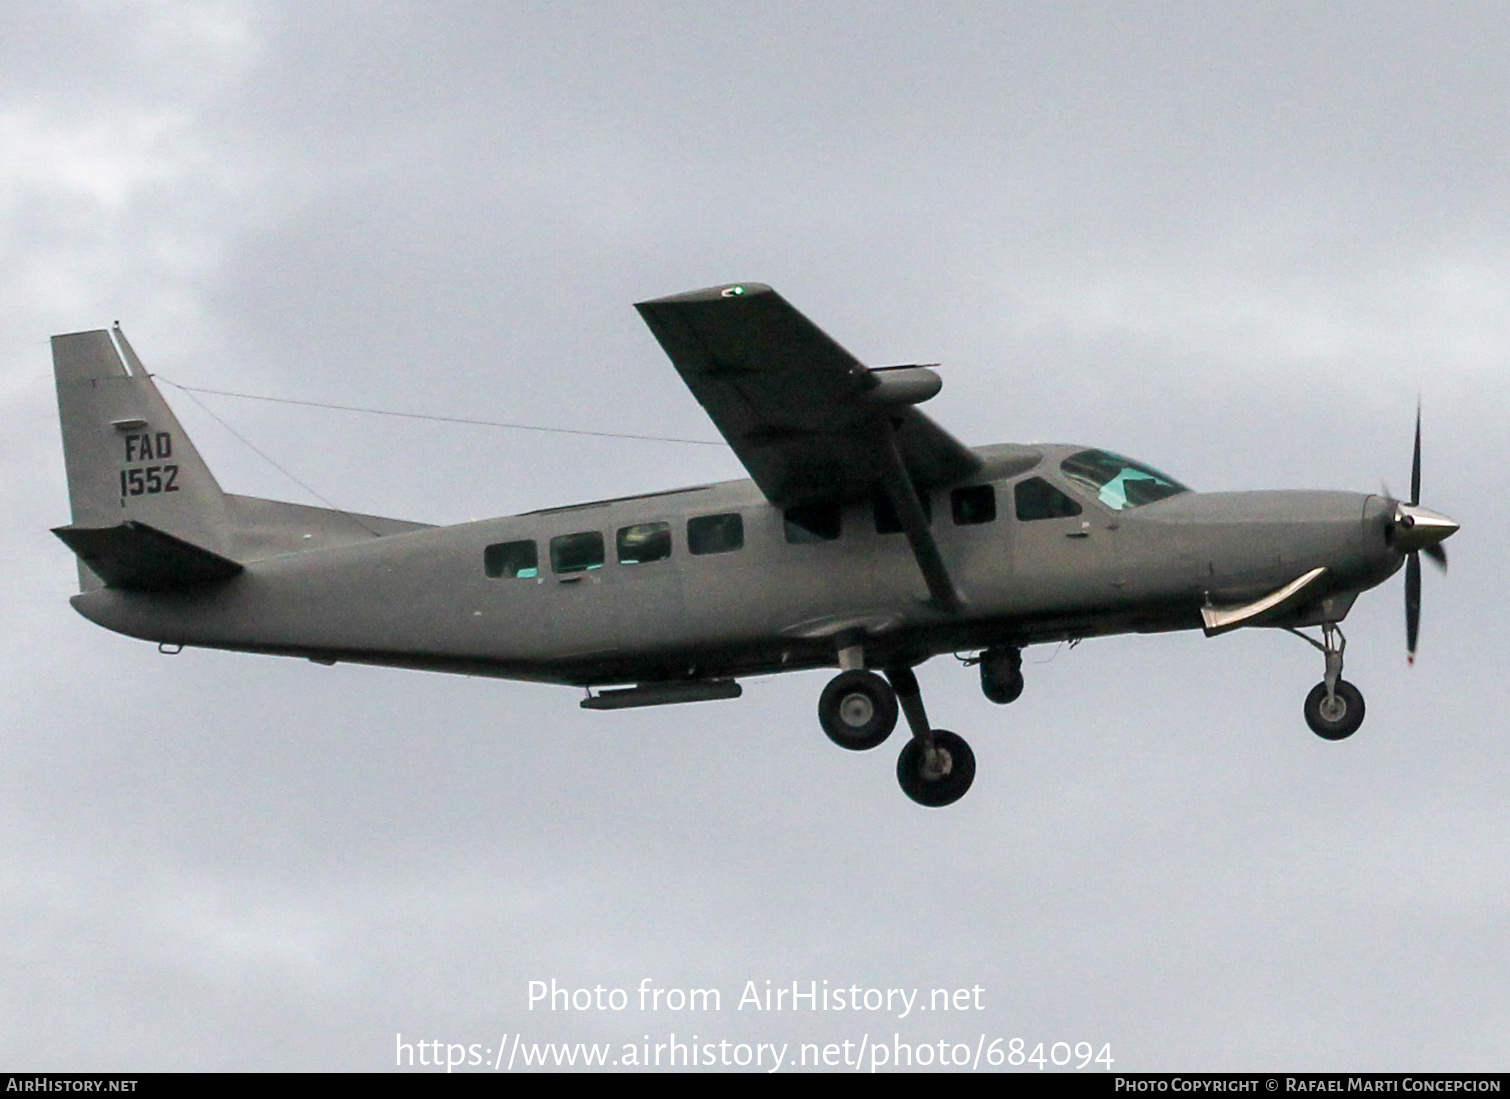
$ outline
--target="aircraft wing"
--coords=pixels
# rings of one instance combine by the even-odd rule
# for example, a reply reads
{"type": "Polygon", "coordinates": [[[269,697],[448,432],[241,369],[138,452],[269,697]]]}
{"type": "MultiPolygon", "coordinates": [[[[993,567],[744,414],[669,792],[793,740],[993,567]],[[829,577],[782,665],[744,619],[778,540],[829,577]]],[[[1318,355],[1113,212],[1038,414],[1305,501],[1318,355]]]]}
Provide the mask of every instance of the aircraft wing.
{"type": "Polygon", "coordinates": [[[917,491],[961,480],[981,466],[977,455],[912,406],[939,391],[939,377],[923,367],[868,369],[767,285],[747,283],[705,289],[640,303],[635,306],[692,391],[768,499],[780,506],[823,500],[856,500],[878,491],[886,475],[887,451],[894,445],[917,491]]]}

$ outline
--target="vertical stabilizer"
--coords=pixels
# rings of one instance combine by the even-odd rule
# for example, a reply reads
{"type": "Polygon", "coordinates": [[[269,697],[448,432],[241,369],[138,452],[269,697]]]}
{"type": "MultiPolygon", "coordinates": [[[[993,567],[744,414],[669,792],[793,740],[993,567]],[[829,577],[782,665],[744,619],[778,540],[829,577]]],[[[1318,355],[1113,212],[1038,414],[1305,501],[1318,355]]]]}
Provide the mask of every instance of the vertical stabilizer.
{"type": "Polygon", "coordinates": [[[52,337],[52,346],[74,528],[101,529],[136,521],[215,554],[231,557],[227,501],[222,491],[117,326],[115,331],[99,330],[52,337]]]}

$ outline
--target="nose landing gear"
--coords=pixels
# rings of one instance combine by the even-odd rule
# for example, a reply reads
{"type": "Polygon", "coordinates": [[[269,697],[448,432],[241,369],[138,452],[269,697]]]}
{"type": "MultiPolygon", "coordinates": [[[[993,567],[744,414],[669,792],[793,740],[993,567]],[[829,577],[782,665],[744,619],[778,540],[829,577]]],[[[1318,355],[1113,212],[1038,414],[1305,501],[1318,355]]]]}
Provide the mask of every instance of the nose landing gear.
{"type": "Polygon", "coordinates": [[[1310,692],[1305,703],[1305,718],[1314,733],[1326,740],[1342,740],[1352,735],[1360,726],[1364,717],[1364,701],[1360,691],[1348,681],[1337,680],[1332,696],[1328,696],[1326,682],[1319,683],[1310,692]]]}
{"type": "Polygon", "coordinates": [[[1345,739],[1355,733],[1364,720],[1365,706],[1362,694],[1353,684],[1341,679],[1346,640],[1336,623],[1323,623],[1323,640],[1319,642],[1296,629],[1289,630],[1323,652],[1325,660],[1325,679],[1311,690],[1305,702],[1304,711],[1307,723],[1314,733],[1323,739],[1335,741],[1345,739]]]}

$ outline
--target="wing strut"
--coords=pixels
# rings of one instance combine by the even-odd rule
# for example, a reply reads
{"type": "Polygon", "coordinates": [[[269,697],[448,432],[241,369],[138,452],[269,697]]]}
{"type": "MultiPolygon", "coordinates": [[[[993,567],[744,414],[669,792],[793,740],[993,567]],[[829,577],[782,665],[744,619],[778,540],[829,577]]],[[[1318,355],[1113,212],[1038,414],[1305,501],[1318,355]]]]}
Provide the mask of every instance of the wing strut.
{"type": "Polygon", "coordinates": [[[878,427],[881,438],[880,455],[880,471],[882,484],[904,529],[911,549],[930,593],[930,602],[936,607],[949,613],[959,613],[964,602],[951,579],[930,528],[915,486],[901,455],[892,418],[888,416],[880,419],[878,427]]]}

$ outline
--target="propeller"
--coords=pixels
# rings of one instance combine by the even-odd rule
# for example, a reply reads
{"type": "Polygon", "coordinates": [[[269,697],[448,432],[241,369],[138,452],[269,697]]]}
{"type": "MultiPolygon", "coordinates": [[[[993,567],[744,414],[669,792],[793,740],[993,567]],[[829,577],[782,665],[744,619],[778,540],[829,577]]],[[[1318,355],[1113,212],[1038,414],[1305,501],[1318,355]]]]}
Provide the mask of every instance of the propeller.
{"type": "Polygon", "coordinates": [[[1419,635],[1421,596],[1421,580],[1420,557],[1423,552],[1444,573],[1447,567],[1447,553],[1440,543],[1459,528],[1459,524],[1447,517],[1420,507],[1421,455],[1421,409],[1418,401],[1413,452],[1410,500],[1408,504],[1397,502],[1391,528],[1392,539],[1397,550],[1407,553],[1405,583],[1405,606],[1408,661],[1413,664],[1419,635]]]}

